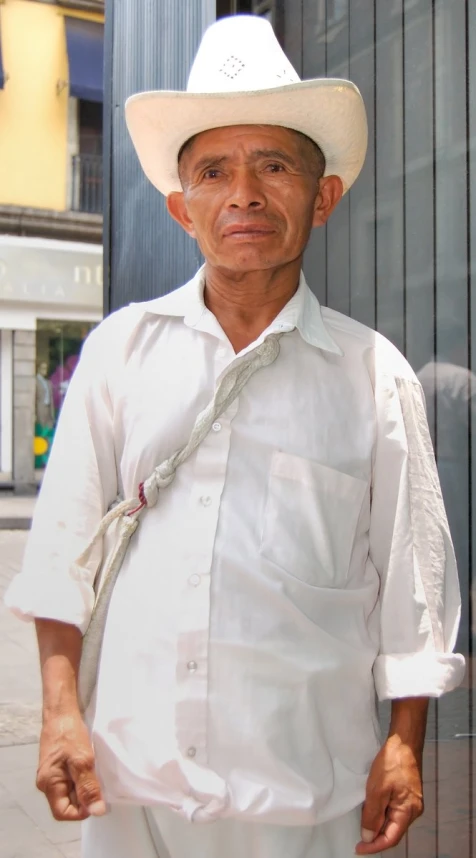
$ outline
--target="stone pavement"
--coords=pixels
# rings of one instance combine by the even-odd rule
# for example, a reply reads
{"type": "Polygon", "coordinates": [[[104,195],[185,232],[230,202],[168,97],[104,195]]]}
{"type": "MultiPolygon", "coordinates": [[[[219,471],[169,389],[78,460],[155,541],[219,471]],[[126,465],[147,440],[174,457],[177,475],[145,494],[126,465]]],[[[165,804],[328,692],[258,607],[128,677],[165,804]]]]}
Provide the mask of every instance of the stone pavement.
{"type": "Polygon", "coordinates": [[[14,495],[12,492],[0,491],[0,530],[28,530],[30,526],[36,500],[36,497],[25,497],[14,495]]]}
{"type": "MultiPolygon", "coordinates": [[[[0,858],[79,858],[79,823],[57,823],[51,816],[44,796],[36,790],[35,779],[40,721],[40,680],[33,626],[21,623],[9,613],[1,601],[7,585],[20,566],[27,535],[24,531],[8,531],[0,529],[0,858]]],[[[13,512],[24,512],[14,505],[13,512]]],[[[0,502],[0,518],[2,513],[2,507],[0,502]]],[[[21,498],[13,500],[30,501],[21,498]]]]}

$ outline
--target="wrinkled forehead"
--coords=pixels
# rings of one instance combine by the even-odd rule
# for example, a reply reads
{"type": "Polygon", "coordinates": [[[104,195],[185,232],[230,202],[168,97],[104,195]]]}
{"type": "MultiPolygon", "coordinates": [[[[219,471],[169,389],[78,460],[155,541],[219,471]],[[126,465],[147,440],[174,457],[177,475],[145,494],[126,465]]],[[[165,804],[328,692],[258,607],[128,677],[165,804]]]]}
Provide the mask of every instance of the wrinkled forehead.
{"type": "Polygon", "coordinates": [[[240,125],[219,127],[205,130],[188,139],[181,148],[178,160],[187,151],[198,148],[207,147],[213,145],[227,145],[246,142],[246,146],[252,147],[261,145],[265,139],[268,144],[278,144],[299,145],[301,136],[298,132],[284,126],[275,125],[241,124],[240,125]]]}

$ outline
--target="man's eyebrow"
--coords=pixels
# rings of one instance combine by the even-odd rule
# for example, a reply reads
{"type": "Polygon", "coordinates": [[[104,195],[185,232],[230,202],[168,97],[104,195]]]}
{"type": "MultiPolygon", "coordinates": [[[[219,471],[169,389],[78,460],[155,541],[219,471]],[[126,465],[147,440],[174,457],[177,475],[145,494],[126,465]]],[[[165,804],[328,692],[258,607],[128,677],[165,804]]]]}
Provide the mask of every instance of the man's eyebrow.
{"type": "MultiPolygon", "coordinates": [[[[259,158],[265,158],[274,159],[282,161],[290,166],[296,166],[296,162],[291,156],[279,149],[256,149],[249,153],[248,161],[259,158]]],[[[218,167],[229,161],[230,157],[225,155],[221,156],[210,153],[203,156],[194,164],[191,167],[194,172],[199,172],[205,168],[218,167]]]]}
{"type": "Polygon", "coordinates": [[[295,166],[296,162],[291,156],[281,150],[277,149],[259,149],[252,152],[252,156],[260,158],[267,158],[279,160],[283,161],[291,166],[295,166]]]}
{"type": "Polygon", "coordinates": [[[192,171],[201,171],[201,170],[211,166],[219,166],[229,160],[227,156],[220,156],[213,154],[206,154],[200,158],[197,162],[191,165],[192,171]]]}

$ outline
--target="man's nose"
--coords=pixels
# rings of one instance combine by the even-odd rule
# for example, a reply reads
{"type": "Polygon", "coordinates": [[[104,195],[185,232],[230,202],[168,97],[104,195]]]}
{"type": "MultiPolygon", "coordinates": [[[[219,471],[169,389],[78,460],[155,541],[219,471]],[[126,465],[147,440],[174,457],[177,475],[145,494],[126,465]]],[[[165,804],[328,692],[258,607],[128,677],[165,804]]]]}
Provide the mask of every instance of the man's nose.
{"type": "Polygon", "coordinates": [[[257,209],[264,208],[266,202],[259,179],[253,171],[247,170],[239,170],[235,175],[230,189],[230,193],[228,203],[229,207],[235,209],[257,209]]]}

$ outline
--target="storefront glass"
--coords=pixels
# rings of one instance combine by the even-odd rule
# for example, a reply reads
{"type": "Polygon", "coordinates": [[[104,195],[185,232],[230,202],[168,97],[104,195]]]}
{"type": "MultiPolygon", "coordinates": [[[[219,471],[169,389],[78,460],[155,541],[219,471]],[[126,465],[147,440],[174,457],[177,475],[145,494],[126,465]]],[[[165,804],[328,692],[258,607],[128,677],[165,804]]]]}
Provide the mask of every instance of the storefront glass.
{"type": "Polygon", "coordinates": [[[35,416],[35,435],[34,444],[35,470],[42,470],[47,462],[56,424],[69,383],[77,363],[83,343],[94,324],[89,322],[78,322],[47,320],[37,320],[37,362],[35,416]]]}

